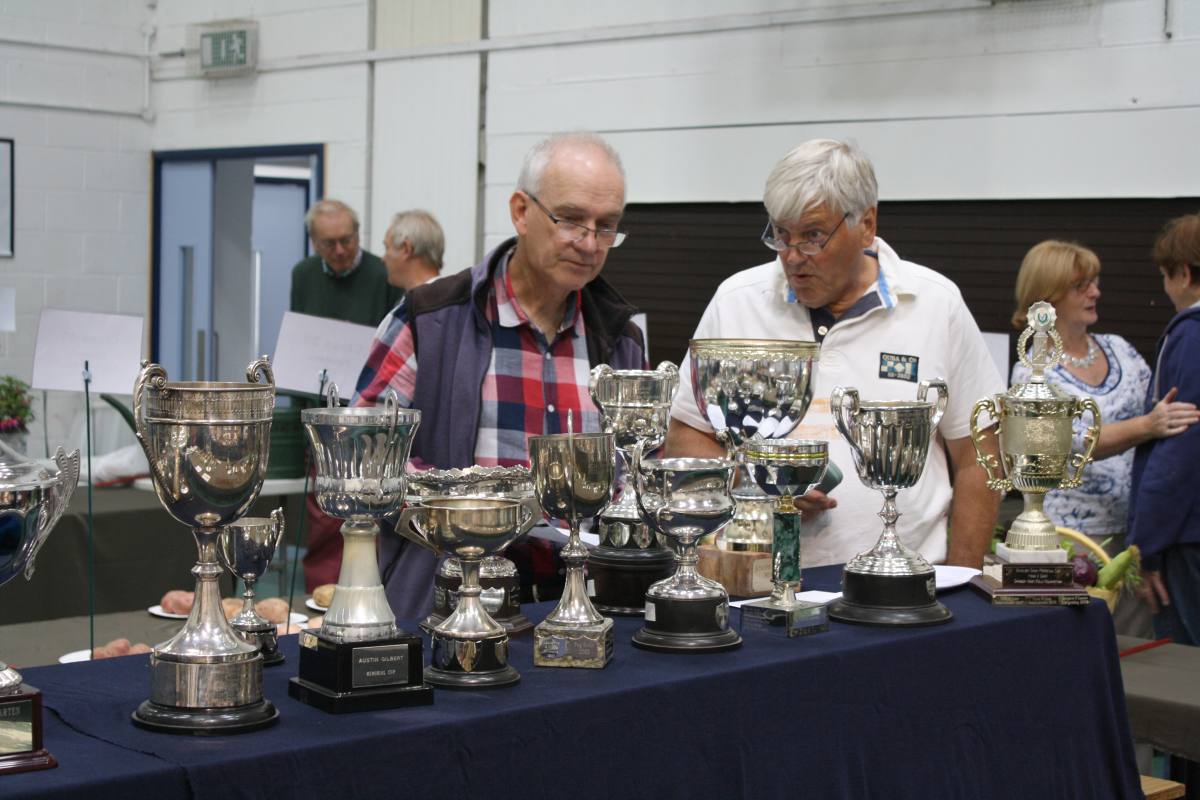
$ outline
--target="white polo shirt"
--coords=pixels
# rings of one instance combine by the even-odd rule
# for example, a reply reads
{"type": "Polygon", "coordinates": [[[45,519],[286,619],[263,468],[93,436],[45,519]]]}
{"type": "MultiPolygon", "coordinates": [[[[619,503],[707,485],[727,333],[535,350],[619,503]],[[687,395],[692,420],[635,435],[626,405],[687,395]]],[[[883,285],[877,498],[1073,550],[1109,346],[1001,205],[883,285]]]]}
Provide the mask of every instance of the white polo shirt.
{"type": "MultiPolygon", "coordinates": [[[[923,266],[901,260],[882,239],[876,238],[872,249],[877,253],[881,276],[868,292],[878,295],[879,305],[860,315],[839,319],[824,336],[819,363],[814,370],[814,398],[809,410],[790,438],[827,439],[830,457],[846,473],[843,482],[830,493],[839,506],[801,524],[803,565],[808,566],[842,563],[873,546],[882,530],[882,493],[867,488],[857,476],[849,446],[834,425],[829,398],[835,386],[858,388],[861,400],[915,400],[919,381],[940,376],[949,386],[948,404],[919,483],[896,496],[901,516],[896,526],[903,541],[931,561],[943,561],[946,554],[946,530],[951,496],[948,463],[940,440],[969,437],[970,414],[976,400],[1002,392],[1006,389],[977,326],[957,287],[947,278],[923,266]]],[[[701,319],[693,338],[749,338],[814,340],[809,310],[794,299],[778,260],[734,274],[721,284],[701,319]]],[[[690,358],[685,354],[671,416],[699,430],[712,431],[712,425],[700,414],[691,387],[690,358]]]]}

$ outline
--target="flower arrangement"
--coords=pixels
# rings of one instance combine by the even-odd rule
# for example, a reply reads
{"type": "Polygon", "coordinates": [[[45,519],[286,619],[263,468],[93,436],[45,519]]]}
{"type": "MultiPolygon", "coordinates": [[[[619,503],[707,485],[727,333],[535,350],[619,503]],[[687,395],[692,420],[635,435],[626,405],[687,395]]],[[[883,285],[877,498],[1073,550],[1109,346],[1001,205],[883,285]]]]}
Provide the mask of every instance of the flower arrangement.
{"type": "Polygon", "coordinates": [[[0,433],[23,433],[28,431],[28,423],[34,418],[32,407],[32,400],[28,384],[12,376],[0,377],[0,433]]]}

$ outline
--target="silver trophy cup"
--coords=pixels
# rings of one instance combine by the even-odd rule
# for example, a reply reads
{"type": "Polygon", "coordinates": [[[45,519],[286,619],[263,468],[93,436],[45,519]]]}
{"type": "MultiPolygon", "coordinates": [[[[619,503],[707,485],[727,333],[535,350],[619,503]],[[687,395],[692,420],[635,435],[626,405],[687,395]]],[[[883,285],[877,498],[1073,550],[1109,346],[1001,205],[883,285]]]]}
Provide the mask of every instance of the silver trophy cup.
{"type": "MultiPolygon", "coordinates": [[[[68,504],[78,481],[79,469],[79,450],[68,456],[58,447],[55,457],[56,471],[35,463],[0,445],[0,586],[22,573],[27,581],[33,576],[36,556],[68,504]]],[[[58,761],[43,747],[41,718],[42,696],[37,689],[24,683],[17,671],[0,660],[0,758],[0,774],[54,768],[58,761]]]]}
{"type": "Polygon", "coordinates": [[[875,546],[847,562],[843,576],[843,596],[829,607],[829,616],[840,621],[879,625],[930,625],[949,621],[952,613],[935,599],[935,570],[920,554],[907,547],[896,534],[897,491],[914,486],[923,472],[929,448],[947,403],[947,386],[940,378],[920,383],[916,402],[892,401],[860,401],[857,389],[837,387],[830,398],[837,427],[850,446],[859,477],[866,486],[882,491],[885,501],[879,515],[884,521],[884,529],[875,546]],[[937,390],[937,401],[925,400],[930,389],[937,390]]]}
{"type": "Polygon", "coordinates": [[[150,658],[151,696],[133,714],[134,724],[154,730],[193,733],[232,733],[256,729],[277,721],[279,711],[262,696],[262,657],[257,646],[249,643],[228,624],[221,608],[218,580],[223,571],[216,554],[221,528],[242,517],[259,495],[266,470],[275,391],[269,360],[265,356],[247,366],[247,382],[168,382],[166,371],[157,364],[144,363],[132,393],[137,437],[148,459],[154,487],[160,502],[176,520],[191,527],[200,558],[191,573],[196,576],[195,602],[187,621],[177,635],[155,647],[150,658]]]}
{"type": "Polygon", "coordinates": [[[588,570],[596,608],[603,613],[625,615],[643,614],[645,591],[655,582],[669,576],[674,568],[674,558],[664,538],[657,535],[641,520],[631,476],[635,453],[651,453],[663,444],[669,422],[670,407],[678,384],[678,368],[670,362],[663,362],[654,370],[615,370],[603,363],[592,370],[589,386],[591,397],[600,412],[603,432],[613,434],[620,461],[621,471],[615,501],[600,515],[599,544],[590,555],[588,570]]]}
{"type": "MultiPolygon", "coordinates": [[[[697,339],[690,342],[692,389],[700,411],[712,425],[718,439],[726,445],[729,459],[736,459],[736,450],[751,438],[768,439],[785,438],[805,416],[812,399],[811,381],[814,365],[819,357],[820,345],[809,341],[736,339],[697,339]]],[[[722,535],[723,543],[727,549],[769,553],[772,533],[771,513],[774,503],[744,472],[734,492],[739,505],[735,518],[722,535]]]]}
{"type": "Polygon", "coordinates": [[[231,626],[243,634],[248,641],[258,646],[262,654],[264,667],[283,663],[284,657],[278,648],[277,626],[258,614],[254,606],[255,597],[254,584],[266,571],[283,536],[285,527],[282,507],[273,511],[269,518],[242,518],[224,527],[218,540],[218,555],[223,565],[234,577],[242,580],[245,585],[242,609],[229,621],[231,626]]]}
{"type": "Polygon", "coordinates": [[[462,575],[459,602],[453,613],[431,632],[431,664],[425,669],[425,679],[430,683],[449,688],[489,688],[513,685],[520,680],[520,674],[508,662],[508,633],[488,613],[480,601],[479,565],[484,556],[498,552],[529,530],[537,517],[530,502],[507,498],[463,496],[426,499],[421,505],[405,509],[396,526],[396,532],[435,552],[454,554],[460,560],[462,575]]]}
{"type": "Polygon", "coordinates": [[[529,436],[528,445],[537,501],[548,517],[566,520],[570,529],[569,541],[560,553],[567,569],[562,597],[553,611],[535,627],[534,664],[540,666],[603,668],[613,656],[613,621],[601,615],[592,604],[585,584],[584,569],[590,554],[578,535],[581,522],[600,513],[610,503],[615,476],[614,436],[602,433],[567,434],[529,436]]]}
{"type": "Polygon", "coordinates": [[[731,491],[737,468],[733,461],[722,459],[671,458],[640,461],[635,465],[635,487],[640,513],[653,530],[668,537],[676,546],[677,570],[673,575],[652,585],[646,593],[645,624],[633,637],[633,644],[644,649],[665,652],[719,652],[741,646],[741,636],[729,626],[728,594],[722,585],[697,573],[696,544],[701,537],[718,532],[733,518],[736,506],[731,491]]]}

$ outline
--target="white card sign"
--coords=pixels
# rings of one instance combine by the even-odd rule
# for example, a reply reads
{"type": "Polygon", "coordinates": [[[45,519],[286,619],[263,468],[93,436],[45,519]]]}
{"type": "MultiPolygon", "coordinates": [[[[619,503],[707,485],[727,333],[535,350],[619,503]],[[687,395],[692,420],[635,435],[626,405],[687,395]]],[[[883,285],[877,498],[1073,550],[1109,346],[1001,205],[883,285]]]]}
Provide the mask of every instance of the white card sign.
{"type": "Polygon", "coordinates": [[[375,332],[374,328],[341,321],[290,312],[283,314],[272,364],[277,388],[312,395],[318,394],[320,372],[327,370],[328,380],[337,384],[341,398],[346,401],[353,395],[360,372],[365,364],[375,332]]]}
{"type": "Polygon", "coordinates": [[[130,395],[140,369],[143,340],[143,317],[52,309],[44,309],[40,315],[35,348],[31,388],[49,390],[84,391],[82,374],[85,362],[89,365],[91,376],[90,392],[130,395]]]}

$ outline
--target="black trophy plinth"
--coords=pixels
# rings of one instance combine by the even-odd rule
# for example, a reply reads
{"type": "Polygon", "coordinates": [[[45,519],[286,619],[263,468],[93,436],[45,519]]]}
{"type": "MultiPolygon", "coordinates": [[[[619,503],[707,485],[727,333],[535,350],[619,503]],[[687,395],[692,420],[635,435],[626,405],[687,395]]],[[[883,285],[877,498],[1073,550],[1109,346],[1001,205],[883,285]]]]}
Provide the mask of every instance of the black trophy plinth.
{"type": "Polygon", "coordinates": [[[401,632],[394,636],[367,641],[339,642],[324,638],[316,631],[301,631],[299,675],[290,679],[288,691],[290,696],[329,713],[346,713],[433,704],[433,689],[422,680],[422,639],[418,636],[401,632]]]}
{"type": "Polygon", "coordinates": [[[157,732],[187,735],[228,735],[252,732],[276,724],[280,713],[270,701],[263,699],[250,704],[228,707],[182,707],[162,705],[149,700],[143,701],[139,707],[131,716],[133,723],[139,727],[157,732]]]}
{"type": "Polygon", "coordinates": [[[264,668],[278,665],[284,663],[285,657],[278,647],[278,633],[276,625],[268,623],[262,626],[242,626],[230,623],[232,627],[244,636],[246,640],[258,647],[263,660],[264,668]]]}
{"type": "Polygon", "coordinates": [[[707,653],[731,650],[741,646],[742,638],[736,631],[728,627],[729,608],[727,598],[704,598],[692,600],[665,599],[646,596],[645,625],[632,637],[632,643],[639,648],[659,652],[682,653],[686,652],[707,653]]]}
{"type": "Polygon", "coordinates": [[[520,673],[508,663],[508,636],[503,635],[478,639],[454,638],[435,632],[431,638],[431,663],[424,671],[425,680],[441,688],[458,689],[499,688],[514,685],[520,681],[520,673]]]}
{"type": "Polygon", "coordinates": [[[601,544],[590,552],[587,568],[591,598],[596,609],[605,615],[640,616],[644,614],[646,594],[651,585],[671,575],[676,570],[675,557],[669,550],[660,547],[636,548],[617,548],[601,544]]]}
{"type": "Polygon", "coordinates": [[[936,600],[934,572],[900,575],[870,574],[844,571],[842,597],[829,605],[828,617],[841,622],[882,626],[925,626],[945,623],[951,620],[952,612],[936,600]]]}
{"type": "Polygon", "coordinates": [[[0,775],[21,772],[49,769],[57,766],[57,760],[43,747],[42,706],[42,695],[37,689],[27,684],[22,683],[6,694],[0,695],[0,775]]]}
{"type": "MultiPolygon", "coordinates": [[[[521,594],[520,575],[481,577],[481,602],[492,618],[503,627],[510,636],[523,634],[533,628],[533,623],[522,613],[520,604],[521,594]]],[[[433,605],[431,612],[418,626],[428,634],[453,612],[459,601],[462,575],[444,575],[439,572],[434,576],[433,605]]]]}

